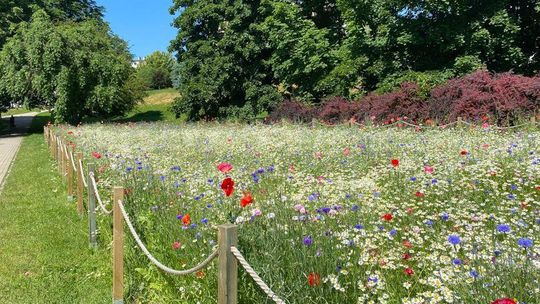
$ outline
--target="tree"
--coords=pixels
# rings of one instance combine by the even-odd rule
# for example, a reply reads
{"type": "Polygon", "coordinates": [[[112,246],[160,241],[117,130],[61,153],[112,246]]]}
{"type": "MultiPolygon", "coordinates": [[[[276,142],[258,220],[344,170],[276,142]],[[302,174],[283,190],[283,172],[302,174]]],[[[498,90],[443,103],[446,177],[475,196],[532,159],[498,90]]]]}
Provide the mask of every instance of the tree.
{"type": "Polygon", "coordinates": [[[171,54],[165,52],[157,51],[146,57],[143,63],[136,69],[137,77],[150,88],[155,89],[159,89],[163,88],[172,87],[172,79],[171,75],[174,65],[174,59],[171,54]]]}
{"type": "Polygon", "coordinates": [[[23,22],[18,25],[13,36],[8,39],[0,54],[0,73],[4,75],[0,81],[0,91],[5,91],[11,100],[21,101],[28,107],[45,106],[54,108],[55,120],[76,124],[86,115],[112,115],[121,114],[131,109],[140,98],[140,92],[131,90],[135,87],[130,81],[132,70],[130,66],[131,57],[126,42],[111,34],[107,24],[99,20],[91,19],[79,22],[73,21],[54,23],[45,11],[37,11],[32,17],[31,22],[23,22]]]}
{"type": "Polygon", "coordinates": [[[54,21],[81,21],[89,19],[102,19],[103,8],[97,5],[94,0],[72,0],[68,1],[62,0],[39,0],[35,1],[27,0],[3,0],[0,3],[0,50],[6,39],[14,33],[15,26],[21,22],[25,22],[29,21],[33,13],[38,10],[44,10],[50,17],[54,21]]]}

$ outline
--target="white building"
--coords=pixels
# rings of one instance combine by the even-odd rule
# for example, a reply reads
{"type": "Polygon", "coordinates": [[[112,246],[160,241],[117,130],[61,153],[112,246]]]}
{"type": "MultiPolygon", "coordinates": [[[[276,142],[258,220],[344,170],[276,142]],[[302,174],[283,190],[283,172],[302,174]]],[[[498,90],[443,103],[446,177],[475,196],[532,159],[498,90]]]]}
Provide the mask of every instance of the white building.
{"type": "Polygon", "coordinates": [[[131,65],[134,68],[138,68],[143,62],[144,64],[145,58],[146,57],[139,57],[136,59],[132,60],[131,65]]]}

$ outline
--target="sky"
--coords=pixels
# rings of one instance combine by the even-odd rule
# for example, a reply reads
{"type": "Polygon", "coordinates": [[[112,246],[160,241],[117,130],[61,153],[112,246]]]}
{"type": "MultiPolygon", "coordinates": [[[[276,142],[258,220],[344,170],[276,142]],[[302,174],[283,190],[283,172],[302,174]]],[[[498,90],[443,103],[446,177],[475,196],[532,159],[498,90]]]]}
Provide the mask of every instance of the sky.
{"type": "Polygon", "coordinates": [[[169,8],[172,4],[173,0],[97,0],[96,3],[105,8],[105,19],[110,25],[114,33],[127,41],[131,52],[135,58],[146,56],[157,50],[163,51],[167,51],[170,41],[176,36],[178,30],[172,27],[173,16],[169,14],[169,8]]]}

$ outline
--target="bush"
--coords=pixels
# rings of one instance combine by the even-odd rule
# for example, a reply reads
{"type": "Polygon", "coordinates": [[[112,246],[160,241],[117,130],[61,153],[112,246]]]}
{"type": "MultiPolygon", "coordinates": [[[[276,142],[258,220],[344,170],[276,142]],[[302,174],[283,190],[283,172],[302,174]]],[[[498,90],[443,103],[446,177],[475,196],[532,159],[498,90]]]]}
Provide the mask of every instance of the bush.
{"type": "Polygon", "coordinates": [[[337,123],[341,122],[346,121],[352,118],[359,108],[357,103],[350,102],[345,99],[341,97],[333,97],[324,102],[316,112],[317,118],[326,122],[333,123],[337,123]]]}
{"type": "Polygon", "coordinates": [[[283,119],[293,122],[310,122],[315,116],[315,111],[314,109],[299,101],[287,100],[275,107],[268,117],[268,120],[272,122],[277,122],[283,119]]]}
{"type": "Polygon", "coordinates": [[[415,120],[423,120],[428,118],[428,106],[426,101],[420,95],[420,88],[416,83],[410,82],[406,82],[401,85],[399,90],[390,93],[379,95],[373,93],[366,96],[360,101],[359,108],[354,117],[358,122],[367,119],[387,122],[404,117],[415,120]]]}
{"type": "Polygon", "coordinates": [[[540,77],[527,77],[510,73],[494,74],[484,70],[463,77],[452,79],[446,84],[433,89],[431,93],[430,114],[442,113],[451,121],[459,117],[469,120],[477,121],[486,116],[491,117],[497,124],[511,124],[521,117],[533,115],[540,104],[540,77]]]}

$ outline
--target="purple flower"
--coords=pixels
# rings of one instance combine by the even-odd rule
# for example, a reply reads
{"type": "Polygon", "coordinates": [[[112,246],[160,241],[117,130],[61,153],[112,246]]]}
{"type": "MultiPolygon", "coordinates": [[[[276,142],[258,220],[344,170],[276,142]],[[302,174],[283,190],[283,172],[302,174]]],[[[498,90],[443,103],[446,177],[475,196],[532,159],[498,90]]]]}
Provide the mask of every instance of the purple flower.
{"type": "Polygon", "coordinates": [[[520,238],[518,241],[518,245],[526,249],[527,248],[533,246],[533,240],[528,238],[520,238]]]}
{"type": "Polygon", "coordinates": [[[396,235],[397,234],[397,230],[395,229],[393,229],[389,231],[389,235],[392,236],[396,235]]]}
{"type": "Polygon", "coordinates": [[[460,244],[461,240],[459,236],[460,235],[450,235],[448,238],[448,242],[452,244],[452,245],[456,245],[460,244]]]}
{"type": "Polygon", "coordinates": [[[313,244],[313,241],[311,236],[306,236],[305,238],[304,236],[303,243],[304,245],[309,246],[313,244]]]}
{"type": "Polygon", "coordinates": [[[441,218],[443,221],[447,221],[449,218],[449,217],[448,213],[444,212],[441,216],[441,218]]]}
{"type": "Polygon", "coordinates": [[[453,264],[456,265],[460,265],[462,264],[462,260],[458,258],[456,258],[453,260],[453,264]]]}
{"type": "Polygon", "coordinates": [[[472,270],[471,269],[470,274],[473,278],[477,278],[479,274],[478,273],[476,270],[472,270]]]}
{"type": "Polygon", "coordinates": [[[497,226],[497,231],[503,233],[507,233],[511,231],[511,229],[509,225],[504,224],[500,224],[498,225],[497,226]]]}

